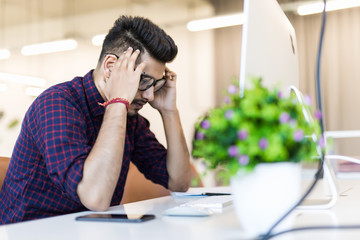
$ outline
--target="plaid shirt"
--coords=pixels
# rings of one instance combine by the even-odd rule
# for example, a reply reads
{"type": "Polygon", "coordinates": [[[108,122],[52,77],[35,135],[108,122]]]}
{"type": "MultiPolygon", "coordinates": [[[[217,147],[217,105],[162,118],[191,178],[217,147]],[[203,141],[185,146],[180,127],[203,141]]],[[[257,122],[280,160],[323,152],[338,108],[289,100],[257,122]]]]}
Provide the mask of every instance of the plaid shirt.
{"type": "MultiPolygon", "coordinates": [[[[80,201],[76,191],[78,183],[82,178],[84,162],[92,148],[98,135],[101,125],[105,109],[97,104],[104,101],[96,88],[90,71],[83,77],[77,77],[70,81],[53,86],[40,95],[29,108],[23,121],[21,131],[15,145],[4,184],[0,192],[0,224],[10,223],[86,210],[80,201]]],[[[166,150],[156,139],[154,135],[149,129],[149,122],[140,115],[128,118],[123,163],[119,180],[112,199],[111,205],[116,205],[120,203],[130,162],[131,160],[147,178],[166,187],[168,183],[168,174],[166,168],[166,150]]]]}

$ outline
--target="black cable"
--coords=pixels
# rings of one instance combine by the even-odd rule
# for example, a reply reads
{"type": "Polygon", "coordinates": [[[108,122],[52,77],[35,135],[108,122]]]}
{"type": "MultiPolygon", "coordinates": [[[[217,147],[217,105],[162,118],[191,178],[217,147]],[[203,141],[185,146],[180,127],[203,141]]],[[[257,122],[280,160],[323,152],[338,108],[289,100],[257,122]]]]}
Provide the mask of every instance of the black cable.
{"type": "MultiPolygon", "coordinates": [[[[317,99],[317,105],[318,109],[322,115],[319,120],[321,131],[322,137],[324,134],[323,113],[322,109],[321,92],[321,80],[320,75],[321,57],[323,41],[326,23],[326,0],[323,0],[324,6],[322,13],[322,17],[320,37],[319,42],[317,59],[316,74],[317,99]]],[[[313,182],[309,188],[305,193],[301,199],[289,210],[274,224],[270,228],[265,234],[259,236],[257,239],[266,240],[271,238],[278,233],[272,234],[272,232],[289,214],[303,202],[313,189],[320,178],[322,177],[323,173],[324,158],[324,154],[320,153],[321,160],[319,166],[319,168],[316,174],[313,182]]],[[[290,229],[283,233],[289,232],[294,230],[290,229]]]]}
{"type": "Polygon", "coordinates": [[[324,4],[324,6],[322,14],[322,19],[320,37],[319,42],[317,59],[316,74],[316,78],[317,98],[317,105],[318,109],[322,115],[320,119],[319,120],[321,129],[321,133],[324,134],[324,127],[323,114],[321,88],[321,68],[320,70],[321,62],[321,57],[323,41],[326,23],[326,0],[323,0],[324,4]]]}

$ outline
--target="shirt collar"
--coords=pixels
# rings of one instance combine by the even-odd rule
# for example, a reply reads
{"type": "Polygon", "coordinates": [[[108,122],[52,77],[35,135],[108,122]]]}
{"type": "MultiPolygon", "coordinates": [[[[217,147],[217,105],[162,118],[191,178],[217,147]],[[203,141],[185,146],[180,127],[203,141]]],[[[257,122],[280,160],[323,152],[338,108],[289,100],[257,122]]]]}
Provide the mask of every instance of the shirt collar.
{"type": "Polygon", "coordinates": [[[101,106],[97,103],[103,103],[104,101],[97,88],[94,82],[93,75],[93,70],[90,70],[83,78],[83,84],[85,91],[86,98],[92,115],[95,116],[103,115],[105,111],[104,107],[101,106]]]}

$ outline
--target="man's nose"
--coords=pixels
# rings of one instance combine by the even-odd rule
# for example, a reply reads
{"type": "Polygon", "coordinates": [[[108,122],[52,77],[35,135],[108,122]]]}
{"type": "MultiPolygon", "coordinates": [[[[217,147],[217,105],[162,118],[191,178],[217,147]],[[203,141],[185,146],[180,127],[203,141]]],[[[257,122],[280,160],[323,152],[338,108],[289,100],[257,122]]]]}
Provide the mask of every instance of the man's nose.
{"type": "Polygon", "coordinates": [[[153,86],[148,89],[142,92],[142,97],[148,101],[149,103],[149,101],[153,101],[154,99],[154,86],[153,86]]]}

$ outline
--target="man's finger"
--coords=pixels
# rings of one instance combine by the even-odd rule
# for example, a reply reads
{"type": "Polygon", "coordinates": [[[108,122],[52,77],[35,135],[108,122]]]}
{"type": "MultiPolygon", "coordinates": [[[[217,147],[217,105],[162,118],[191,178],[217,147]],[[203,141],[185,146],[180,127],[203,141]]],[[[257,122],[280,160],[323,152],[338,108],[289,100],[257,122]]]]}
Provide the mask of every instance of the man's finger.
{"type": "Polygon", "coordinates": [[[129,70],[134,70],[135,68],[135,64],[138,57],[140,53],[140,50],[138,49],[134,51],[131,56],[129,62],[128,66],[129,70]]]}

